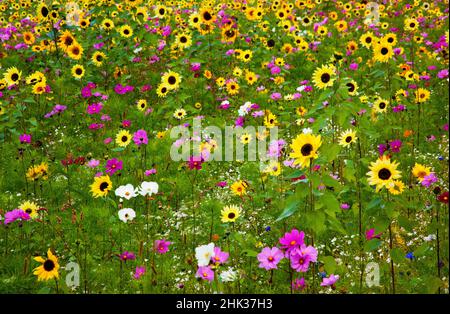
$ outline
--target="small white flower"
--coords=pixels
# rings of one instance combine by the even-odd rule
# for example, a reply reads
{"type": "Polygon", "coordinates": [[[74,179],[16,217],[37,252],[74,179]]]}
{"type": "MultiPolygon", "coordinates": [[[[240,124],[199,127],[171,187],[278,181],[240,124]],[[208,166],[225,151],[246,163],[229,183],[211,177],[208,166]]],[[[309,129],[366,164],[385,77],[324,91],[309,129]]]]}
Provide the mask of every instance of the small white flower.
{"type": "Polygon", "coordinates": [[[123,185],[118,187],[115,191],[115,195],[122,198],[129,200],[132,198],[137,196],[137,192],[135,188],[134,188],[132,184],[126,184],[128,185],[123,185]]]}
{"type": "Polygon", "coordinates": [[[222,272],[219,277],[222,282],[232,282],[236,280],[237,278],[237,272],[230,267],[228,270],[222,272]]]}
{"type": "Polygon", "coordinates": [[[158,183],[154,182],[149,182],[143,181],[145,182],[142,182],[139,193],[143,196],[149,195],[150,197],[153,193],[154,194],[158,193],[158,187],[159,189],[158,183]]]}
{"type": "Polygon", "coordinates": [[[430,242],[436,239],[436,236],[433,234],[431,234],[426,237],[424,237],[424,240],[428,242],[430,242]]]}
{"type": "Polygon", "coordinates": [[[120,210],[119,209],[118,216],[119,214],[119,219],[124,222],[127,223],[128,221],[132,221],[136,216],[136,214],[134,210],[130,208],[125,208],[120,210]]]}
{"type": "Polygon", "coordinates": [[[313,132],[314,131],[310,128],[305,128],[302,130],[303,134],[312,134],[313,132]]]}
{"type": "Polygon", "coordinates": [[[214,243],[209,243],[208,245],[204,245],[200,246],[195,249],[195,254],[198,264],[198,266],[207,266],[209,263],[211,258],[214,254],[214,247],[215,247],[214,243]]]}

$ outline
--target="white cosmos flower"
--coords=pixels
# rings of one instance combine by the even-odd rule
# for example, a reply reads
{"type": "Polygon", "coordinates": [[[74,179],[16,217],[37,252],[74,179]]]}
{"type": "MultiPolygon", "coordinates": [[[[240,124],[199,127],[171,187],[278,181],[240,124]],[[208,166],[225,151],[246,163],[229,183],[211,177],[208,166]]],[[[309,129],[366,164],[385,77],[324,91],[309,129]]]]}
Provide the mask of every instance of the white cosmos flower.
{"type": "Polygon", "coordinates": [[[195,249],[195,254],[198,264],[198,266],[207,266],[209,263],[212,256],[213,258],[214,252],[214,247],[215,247],[214,243],[209,243],[208,245],[204,245],[200,246],[195,249]]]}
{"type": "Polygon", "coordinates": [[[143,196],[149,195],[150,197],[153,193],[154,194],[158,193],[158,187],[159,189],[158,183],[154,182],[149,182],[143,181],[145,182],[142,182],[139,193],[143,196]]]}
{"type": "Polygon", "coordinates": [[[123,185],[118,187],[115,191],[115,195],[122,198],[129,200],[132,198],[137,196],[137,192],[135,188],[134,188],[132,184],[126,184],[128,185],[123,185]]]}
{"type": "Polygon", "coordinates": [[[136,216],[136,214],[134,210],[130,208],[126,208],[119,210],[118,215],[119,215],[119,219],[126,223],[129,221],[132,221],[136,216]]]}
{"type": "Polygon", "coordinates": [[[237,272],[231,267],[227,269],[229,270],[223,271],[220,275],[220,280],[223,282],[232,282],[236,280],[237,278],[237,272]]]}

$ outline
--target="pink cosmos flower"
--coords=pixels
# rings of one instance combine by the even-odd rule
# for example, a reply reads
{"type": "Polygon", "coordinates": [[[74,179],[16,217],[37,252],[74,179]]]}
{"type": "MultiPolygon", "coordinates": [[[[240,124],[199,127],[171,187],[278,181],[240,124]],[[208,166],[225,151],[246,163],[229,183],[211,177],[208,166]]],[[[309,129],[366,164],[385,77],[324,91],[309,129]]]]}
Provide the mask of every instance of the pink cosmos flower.
{"type": "Polygon", "coordinates": [[[202,168],[203,158],[200,156],[191,156],[188,161],[188,166],[190,170],[196,169],[197,170],[203,169],[202,168]]]}
{"type": "Polygon", "coordinates": [[[156,251],[160,254],[164,254],[168,252],[171,242],[167,241],[164,239],[160,240],[156,240],[154,246],[156,251]]]}
{"type": "Polygon", "coordinates": [[[141,130],[136,131],[133,136],[133,140],[136,145],[139,146],[143,144],[148,144],[148,140],[147,133],[145,130],[141,129],[141,130]]]}
{"type": "Polygon", "coordinates": [[[92,168],[96,168],[98,165],[99,167],[100,161],[95,159],[91,159],[86,165],[88,166],[86,167],[92,168]]]}
{"type": "Polygon", "coordinates": [[[212,263],[225,264],[229,257],[229,254],[230,253],[221,251],[220,247],[215,247],[213,256],[211,258],[212,263]]]}
{"type": "Polygon", "coordinates": [[[227,186],[227,182],[225,181],[221,181],[217,183],[216,186],[223,188],[227,186]]]}
{"type": "Polygon", "coordinates": [[[371,240],[375,238],[379,239],[381,237],[381,233],[376,235],[375,234],[375,229],[373,228],[366,231],[366,238],[367,240],[371,240]]]}
{"type": "Polygon", "coordinates": [[[145,266],[137,266],[135,271],[134,276],[133,274],[134,279],[139,280],[146,272],[146,270],[145,266]]]}
{"type": "Polygon", "coordinates": [[[277,265],[284,257],[284,255],[282,251],[276,247],[271,248],[267,247],[265,247],[257,256],[258,261],[260,262],[259,267],[262,268],[267,269],[265,270],[277,269],[277,265]]]}
{"type": "Polygon", "coordinates": [[[200,266],[197,271],[196,276],[198,278],[200,278],[204,280],[213,281],[214,279],[214,273],[212,269],[208,266],[200,266]]]}
{"type": "Polygon", "coordinates": [[[11,211],[10,211],[5,214],[4,224],[6,225],[13,222],[17,220],[24,221],[25,221],[30,219],[30,215],[21,209],[15,209],[11,211]]]}
{"type": "Polygon", "coordinates": [[[293,281],[292,284],[292,288],[295,290],[302,291],[306,286],[305,280],[303,277],[299,279],[298,278],[293,281]]]}
{"type": "Polygon", "coordinates": [[[119,255],[119,257],[121,260],[126,262],[128,260],[135,260],[136,257],[134,253],[132,252],[125,251],[119,255]]]}
{"type": "Polygon", "coordinates": [[[303,245],[294,249],[290,252],[291,267],[298,272],[307,272],[309,268],[309,263],[318,261],[317,260],[318,251],[312,246],[307,246],[303,244],[303,245]]]}
{"type": "Polygon", "coordinates": [[[123,169],[123,161],[119,161],[118,159],[114,158],[113,159],[109,159],[106,164],[106,170],[105,172],[110,174],[111,175],[112,175],[118,171],[123,169]]]}
{"type": "Polygon", "coordinates": [[[86,110],[89,115],[100,113],[103,107],[103,104],[101,103],[94,103],[89,105],[88,104],[87,110],[86,110]]]}
{"type": "Polygon", "coordinates": [[[299,232],[297,229],[293,229],[290,233],[286,233],[283,237],[279,239],[279,243],[281,244],[283,249],[284,249],[288,252],[292,251],[293,249],[298,247],[302,245],[304,245],[304,232],[302,231],[299,232]]]}
{"type": "Polygon", "coordinates": [[[430,174],[425,176],[421,182],[422,186],[429,187],[434,183],[437,182],[437,178],[435,174],[436,173],[431,172],[430,174]]]}
{"type": "Polygon", "coordinates": [[[27,143],[27,144],[31,143],[31,135],[27,134],[21,134],[19,137],[20,143],[27,143]]]}
{"type": "Polygon", "coordinates": [[[151,168],[153,169],[146,170],[144,173],[145,176],[149,176],[157,173],[157,170],[155,168],[151,168]]]}
{"type": "Polygon", "coordinates": [[[336,283],[339,278],[339,275],[336,275],[332,274],[327,278],[328,277],[324,277],[322,282],[321,285],[322,286],[327,287],[325,286],[329,286],[333,287],[335,283],[336,283]]]}

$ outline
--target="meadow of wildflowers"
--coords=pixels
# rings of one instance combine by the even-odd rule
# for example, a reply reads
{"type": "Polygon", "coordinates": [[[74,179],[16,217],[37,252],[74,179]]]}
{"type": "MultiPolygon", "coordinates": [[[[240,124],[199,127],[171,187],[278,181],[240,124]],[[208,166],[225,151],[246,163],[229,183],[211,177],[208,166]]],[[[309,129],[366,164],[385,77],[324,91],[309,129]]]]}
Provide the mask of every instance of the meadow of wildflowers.
{"type": "Polygon", "coordinates": [[[192,1],[116,0],[36,1],[24,0],[1,0],[0,9],[0,293],[84,294],[213,293],[345,294],[448,293],[448,236],[449,164],[448,137],[449,63],[448,0],[421,1],[223,0],[192,1]]]}

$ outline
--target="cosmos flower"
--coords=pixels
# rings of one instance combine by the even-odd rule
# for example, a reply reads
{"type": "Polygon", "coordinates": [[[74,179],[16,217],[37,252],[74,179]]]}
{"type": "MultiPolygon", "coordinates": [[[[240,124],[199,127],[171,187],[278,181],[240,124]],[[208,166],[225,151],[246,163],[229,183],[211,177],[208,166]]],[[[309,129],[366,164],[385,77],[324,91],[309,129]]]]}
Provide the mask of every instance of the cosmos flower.
{"type": "Polygon", "coordinates": [[[22,221],[30,220],[30,215],[23,210],[21,209],[15,209],[11,211],[10,211],[5,214],[4,224],[6,225],[12,223],[17,220],[22,221]]]}
{"type": "Polygon", "coordinates": [[[126,262],[128,260],[135,260],[136,258],[135,254],[133,252],[125,251],[119,255],[119,257],[121,260],[126,262]]]}
{"type": "Polygon", "coordinates": [[[333,287],[335,284],[339,279],[339,275],[337,275],[331,274],[328,278],[326,277],[325,276],[322,280],[321,286],[326,287],[333,287]]]}
{"type": "Polygon", "coordinates": [[[137,280],[138,280],[146,273],[146,269],[145,266],[137,266],[135,270],[135,273],[133,274],[133,278],[137,280]]]}
{"type": "Polygon", "coordinates": [[[150,196],[158,193],[159,186],[158,183],[154,182],[149,182],[145,181],[143,182],[142,182],[140,187],[139,190],[139,194],[143,195],[141,196],[146,196],[146,195],[150,196]]]}
{"type": "Polygon", "coordinates": [[[197,271],[196,273],[196,277],[205,280],[210,281],[210,282],[214,280],[214,271],[208,266],[200,266],[197,271]]]}
{"type": "Polygon", "coordinates": [[[304,237],[305,235],[303,231],[298,231],[297,229],[293,229],[289,232],[285,233],[283,237],[279,239],[279,243],[283,246],[280,246],[287,251],[288,252],[289,252],[298,247],[302,245],[304,245],[304,237]]]}
{"type": "Polygon", "coordinates": [[[136,131],[133,135],[133,140],[136,145],[139,146],[143,144],[148,144],[148,140],[147,133],[146,131],[141,129],[141,130],[136,131]]]}
{"type": "Polygon", "coordinates": [[[195,251],[195,256],[197,260],[197,265],[200,266],[205,266],[209,265],[211,259],[214,255],[214,250],[215,246],[214,243],[210,243],[207,245],[202,245],[196,248],[195,251]]]}
{"type": "Polygon", "coordinates": [[[164,254],[168,252],[171,242],[167,241],[164,239],[160,240],[155,240],[154,247],[157,253],[158,252],[160,254],[164,254]]]}
{"type": "Polygon", "coordinates": [[[317,257],[318,253],[316,249],[312,246],[307,246],[303,244],[302,246],[296,247],[290,251],[289,256],[291,263],[291,267],[298,272],[307,272],[309,268],[309,264],[312,262],[317,262],[317,257]]]}
{"type": "Polygon", "coordinates": [[[269,247],[265,247],[257,256],[258,261],[260,262],[259,266],[260,268],[264,268],[266,270],[277,269],[277,266],[280,261],[284,258],[284,254],[281,250],[276,247],[270,248],[269,247]]]}
{"type": "Polygon", "coordinates": [[[120,220],[126,223],[133,220],[136,216],[136,214],[134,210],[130,208],[124,208],[120,210],[119,209],[118,215],[120,220]]]}
{"type": "Polygon", "coordinates": [[[113,175],[118,171],[122,170],[123,168],[123,161],[113,158],[114,159],[109,159],[106,163],[105,169],[106,167],[106,173],[113,175]]]}

